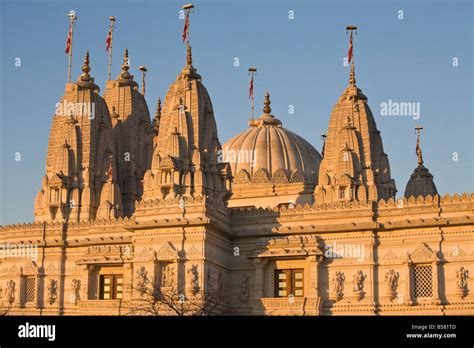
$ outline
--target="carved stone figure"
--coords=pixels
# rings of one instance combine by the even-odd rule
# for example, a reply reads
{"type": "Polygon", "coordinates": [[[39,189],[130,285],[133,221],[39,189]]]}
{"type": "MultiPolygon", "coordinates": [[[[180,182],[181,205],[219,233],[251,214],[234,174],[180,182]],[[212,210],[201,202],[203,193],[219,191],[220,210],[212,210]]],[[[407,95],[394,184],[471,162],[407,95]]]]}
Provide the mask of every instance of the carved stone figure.
{"type": "Polygon", "coordinates": [[[331,291],[332,295],[337,299],[335,300],[339,300],[343,297],[344,287],[345,277],[343,272],[339,271],[336,271],[332,279],[331,284],[331,291]]]}
{"type": "Polygon", "coordinates": [[[47,288],[48,290],[48,298],[49,302],[51,305],[56,301],[57,297],[57,280],[55,279],[50,279],[50,282],[47,288]]]}
{"type": "Polygon", "coordinates": [[[389,300],[393,300],[396,297],[397,293],[398,281],[399,277],[399,273],[392,269],[391,269],[385,273],[386,294],[386,295],[389,300]]]}
{"type": "Polygon", "coordinates": [[[352,283],[353,281],[352,297],[356,299],[356,300],[360,300],[363,298],[364,294],[364,281],[366,277],[367,276],[363,274],[362,270],[358,270],[353,276],[353,278],[352,283]]]}
{"type": "Polygon", "coordinates": [[[175,278],[174,265],[170,263],[166,265],[163,275],[163,281],[162,283],[164,287],[173,287],[175,282],[175,278]]]}
{"type": "Polygon", "coordinates": [[[242,274],[241,278],[240,293],[240,302],[243,303],[247,303],[249,299],[249,292],[248,281],[248,277],[246,274],[242,274]]]}
{"type": "Polygon", "coordinates": [[[137,287],[136,285],[137,290],[142,297],[146,292],[147,288],[148,271],[147,273],[147,271],[145,267],[146,266],[141,266],[137,272],[137,287]]]}
{"type": "Polygon", "coordinates": [[[191,290],[194,295],[198,293],[199,291],[199,280],[198,265],[194,264],[193,264],[191,268],[188,271],[188,272],[191,276],[190,282],[191,288],[191,290]]]}
{"type": "Polygon", "coordinates": [[[16,285],[15,281],[11,280],[10,279],[7,283],[7,295],[8,303],[12,305],[15,299],[15,289],[16,285]]]}
{"type": "Polygon", "coordinates": [[[81,285],[81,281],[78,279],[73,279],[71,283],[71,284],[73,291],[72,297],[74,303],[78,303],[76,302],[81,299],[80,296],[81,285]]]}
{"type": "Polygon", "coordinates": [[[467,280],[469,276],[468,274],[468,270],[467,270],[462,266],[460,266],[456,271],[456,294],[460,297],[462,298],[466,296],[468,292],[468,284],[467,280]]]}

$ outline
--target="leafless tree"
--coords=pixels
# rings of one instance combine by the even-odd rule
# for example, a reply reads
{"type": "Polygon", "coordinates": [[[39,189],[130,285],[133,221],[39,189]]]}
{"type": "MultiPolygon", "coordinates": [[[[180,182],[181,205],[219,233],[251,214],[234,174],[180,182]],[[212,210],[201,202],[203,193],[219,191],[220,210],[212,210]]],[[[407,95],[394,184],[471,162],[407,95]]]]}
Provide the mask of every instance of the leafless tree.
{"type": "Polygon", "coordinates": [[[136,275],[136,279],[132,286],[132,291],[138,293],[141,298],[132,300],[132,304],[129,309],[129,313],[133,315],[148,315],[161,316],[166,315],[189,316],[201,316],[221,314],[221,310],[224,303],[224,292],[219,290],[215,291],[207,291],[205,292],[201,289],[197,289],[186,295],[184,291],[180,291],[176,286],[160,286],[154,277],[150,277],[145,269],[141,268],[136,275]]]}

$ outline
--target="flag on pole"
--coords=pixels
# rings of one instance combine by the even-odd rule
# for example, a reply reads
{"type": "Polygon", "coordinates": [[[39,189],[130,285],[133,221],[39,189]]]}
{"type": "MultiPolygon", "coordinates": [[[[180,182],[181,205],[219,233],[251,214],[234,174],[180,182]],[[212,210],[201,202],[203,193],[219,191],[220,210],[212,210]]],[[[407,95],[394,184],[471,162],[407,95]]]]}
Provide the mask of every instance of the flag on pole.
{"type": "Polygon", "coordinates": [[[249,92],[249,99],[253,97],[253,91],[254,87],[253,80],[253,75],[250,81],[249,92]]]}
{"type": "Polygon", "coordinates": [[[106,51],[109,52],[107,51],[111,48],[112,40],[112,27],[110,27],[108,33],[106,40],[106,51]]]}
{"type": "Polygon", "coordinates": [[[351,30],[350,39],[348,53],[348,63],[350,64],[353,58],[353,39],[352,32],[351,30]]]}
{"type": "Polygon", "coordinates": [[[184,27],[182,35],[182,41],[185,42],[188,36],[189,24],[189,14],[187,14],[185,20],[184,27]]]}
{"type": "Polygon", "coordinates": [[[65,51],[66,54],[70,54],[71,50],[72,42],[72,23],[70,23],[67,39],[65,51]]]}

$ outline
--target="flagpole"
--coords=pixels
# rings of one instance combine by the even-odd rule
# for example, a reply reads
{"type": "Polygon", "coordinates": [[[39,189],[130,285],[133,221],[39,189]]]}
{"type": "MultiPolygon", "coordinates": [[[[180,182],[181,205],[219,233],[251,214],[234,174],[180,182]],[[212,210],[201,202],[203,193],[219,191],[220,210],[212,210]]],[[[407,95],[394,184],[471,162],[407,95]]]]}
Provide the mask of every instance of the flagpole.
{"type": "Polygon", "coordinates": [[[71,39],[69,51],[68,70],[68,76],[67,83],[69,84],[71,81],[72,60],[72,56],[73,36],[73,29],[75,20],[77,20],[77,17],[74,11],[72,9],[68,14],[68,16],[70,20],[70,25],[71,39]]]}
{"type": "Polygon", "coordinates": [[[189,48],[190,44],[189,35],[190,37],[190,15],[192,12],[194,8],[194,5],[190,3],[188,4],[182,6],[182,7],[186,16],[185,17],[185,21],[187,22],[186,35],[186,47],[189,48]]]}
{"type": "Polygon", "coordinates": [[[252,67],[248,69],[249,73],[249,75],[251,78],[251,89],[250,93],[251,103],[251,118],[253,121],[254,117],[254,77],[257,73],[257,69],[253,67],[252,67]]]}
{"type": "Polygon", "coordinates": [[[111,74],[112,56],[112,52],[113,34],[114,26],[115,20],[116,20],[114,16],[110,16],[109,18],[110,22],[109,28],[110,36],[110,45],[109,49],[108,66],[108,80],[112,79],[111,78],[111,74]]]}
{"type": "Polygon", "coordinates": [[[140,66],[139,69],[141,71],[142,79],[142,84],[141,93],[144,97],[145,95],[145,74],[146,76],[147,68],[144,66],[140,66]]]}

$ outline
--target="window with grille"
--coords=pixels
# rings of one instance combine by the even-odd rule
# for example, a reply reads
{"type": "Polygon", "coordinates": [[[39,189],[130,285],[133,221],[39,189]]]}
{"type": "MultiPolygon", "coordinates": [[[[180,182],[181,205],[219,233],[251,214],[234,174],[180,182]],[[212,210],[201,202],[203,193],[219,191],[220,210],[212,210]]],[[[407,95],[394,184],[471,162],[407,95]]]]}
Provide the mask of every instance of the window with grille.
{"type": "Polygon", "coordinates": [[[302,297],[304,294],[304,273],[303,269],[286,269],[282,270],[275,270],[275,297],[287,297],[291,296],[298,297],[302,297]]]}
{"type": "Polygon", "coordinates": [[[344,199],[345,197],[345,191],[346,191],[345,187],[341,187],[339,190],[339,199],[344,199]]]}
{"type": "Polygon", "coordinates": [[[24,299],[25,303],[33,302],[35,301],[36,285],[36,277],[34,276],[25,276],[23,280],[24,280],[24,289],[23,287],[24,295],[24,299]]]}
{"type": "Polygon", "coordinates": [[[433,296],[432,271],[432,265],[414,265],[414,295],[416,298],[431,297],[433,296]]]}
{"type": "Polygon", "coordinates": [[[113,299],[122,299],[123,287],[123,276],[120,274],[116,274],[112,275],[100,275],[100,289],[99,298],[104,300],[113,299]]]}

